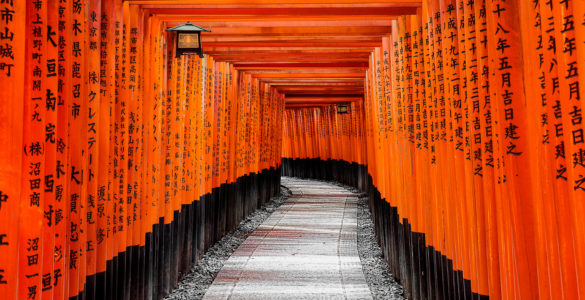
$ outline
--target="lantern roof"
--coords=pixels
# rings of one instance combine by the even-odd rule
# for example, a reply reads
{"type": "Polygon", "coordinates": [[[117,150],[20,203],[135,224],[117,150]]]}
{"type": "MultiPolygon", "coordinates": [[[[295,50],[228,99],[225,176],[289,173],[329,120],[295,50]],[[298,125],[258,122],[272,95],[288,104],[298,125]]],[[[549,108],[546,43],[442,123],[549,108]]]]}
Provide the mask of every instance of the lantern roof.
{"type": "Polygon", "coordinates": [[[167,31],[190,32],[212,32],[209,30],[204,28],[193,24],[189,22],[186,23],[172,28],[167,29],[167,31]]]}

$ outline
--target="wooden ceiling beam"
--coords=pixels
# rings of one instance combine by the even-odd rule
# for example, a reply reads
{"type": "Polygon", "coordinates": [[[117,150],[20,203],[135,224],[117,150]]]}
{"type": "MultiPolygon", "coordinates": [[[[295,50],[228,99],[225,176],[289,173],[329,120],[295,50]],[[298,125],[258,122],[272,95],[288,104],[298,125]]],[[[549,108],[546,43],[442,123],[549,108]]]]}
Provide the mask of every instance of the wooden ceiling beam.
{"type": "Polygon", "coordinates": [[[288,86],[277,86],[276,89],[282,93],[289,95],[304,94],[302,95],[321,94],[327,94],[331,93],[340,94],[363,94],[363,87],[356,87],[348,86],[350,87],[336,86],[319,86],[313,87],[301,86],[301,88],[297,88],[288,86]]]}
{"type": "MultiPolygon", "coordinates": [[[[244,15],[230,14],[196,14],[197,10],[192,14],[187,14],[184,9],[177,9],[168,14],[160,13],[162,11],[155,9],[150,9],[149,14],[157,16],[161,21],[182,21],[201,22],[215,22],[219,21],[226,22],[240,22],[277,21],[282,22],[286,21],[291,22],[298,22],[300,18],[298,15],[289,15],[285,14],[281,15],[273,14],[244,15]]],[[[330,21],[345,22],[370,20],[373,21],[383,21],[394,20],[399,16],[381,14],[373,15],[354,15],[350,14],[346,15],[302,15],[302,21],[330,21]]]]}
{"type": "Polygon", "coordinates": [[[347,48],[337,47],[333,48],[321,47],[320,48],[314,47],[310,48],[302,47],[262,47],[258,46],[250,47],[205,47],[203,44],[204,52],[211,55],[219,53],[240,53],[245,52],[247,53],[264,52],[289,53],[289,54],[295,52],[308,54],[313,53],[371,53],[375,47],[357,47],[347,48]]]}
{"type": "Polygon", "coordinates": [[[252,74],[312,74],[362,74],[365,76],[366,72],[366,68],[341,68],[319,69],[311,69],[313,68],[306,69],[302,68],[292,69],[285,69],[275,68],[277,69],[257,70],[250,70],[245,73],[252,74]]]}
{"type": "Polygon", "coordinates": [[[253,70],[276,69],[291,69],[326,68],[359,68],[368,69],[368,63],[364,62],[342,62],[332,63],[324,62],[326,63],[312,62],[286,63],[281,63],[275,62],[273,63],[260,63],[238,64],[234,64],[234,68],[241,70],[253,70]]]}
{"type": "MultiPolygon", "coordinates": [[[[300,58],[295,59],[291,58],[280,57],[278,58],[266,59],[250,58],[250,63],[301,63],[305,62],[312,63],[318,61],[314,59],[300,58]]],[[[245,64],[248,57],[236,57],[218,56],[214,56],[215,61],[219,61],[228,62],[234,64],[245,64]]],[[[324,61],[330,63],[360,62],[368,62],[367,58],[346,58],[348,59],[340,58],[332,58],[324,61]]]]}
{"type": "Polygon", "coordinates": [[[347,81],[327,82],[323,82],[313,81],[315,82],[307,81],[309,82],[295,81],[287,82],[280,80],[263,80],[263,82],[269,83],[273,86],[287,86],[291,87],[298,86],[305,87],[328,86],[344,86],[363,87],[364,85],[363,81],[359,80],[347,81]]]}
{"type": "Polygon", "coordinates": [[[314,42],[320,42],[325,41],[329,42],[346,41],[361,41],[368,42],[377,41],[381,42],[381,38],[375,35],[353,36],[349,37],[343,36],[329,36],[325,35],[321,36],[256,36],[226,35],[214,36],[206,35],[202,35],[202,42],[250,42],[254,41],[261,42],[277,42],[281,41],[286,42],[299,42],[303,41],[314,42]]]}
{"type": "Polygon", "coordinates": [[[302,47],[296,48],[288,48],[284,47],[280,48],[268,48],[268,49],[261,47],[248,47],[246,48],[238,48],[237,50],[226,48],[204,48],[204,53],[214,56],[225,55],[223,56],[231,55],[229,56],[238,55],[242,56],[257,55],[286,55],[284,56],[293,55],[303,55],[312,58],[317,58],[316,61],[318,60],[318,56],[312,56],[315,55],[323,55],[327,56],[331,54],[362,55],[362,57],[370,54],[372,50],[370,48],[358,49],[350,49],[346,48],[334,49],[325,49],[321,48],[317,49],[303,49],[302,47]]]}
{"type": "Polygon", "coordinates": [[[247,14],[251,11],[271,9],[279,9],[286,14],[296,13],[295,9],[299,9],[307,11],[320,12],[324,14],[331,11],[339,15],[339,10],[351,10],[362,9],[359,13],[364,13],[363,9],[367,9],[373,12],[377,11],[382,14],[381,9],[386,9],[390,12],[405,9],[415,10],[423,5],[421,0],[381,0],[369,2],[358,0],[330,0],[326,1],[306,0],[212,0],[127,0],[130,4],[139,5],[144,8],[153,9],[181,9],[185,11],[192,9],[212,9],[220,11],[224,13],[229,12],[232,14],[247,14]]]}
{"type": "Polygon", "coordinates": [[[346,97],[342,96],[338,97],[322,97],[314,96],[312,97],[285,97],[285,103],[289,104],[290,103],[304,104],[319,103],[337,103],[352,102],[363,101],[363,97],[346,97]]]}
{"type": "Polygon", "coordinates": [[[362,95],[363,97],[363,90],[351,90],[335,89],[331,89],[319,91],[314,91],[310,93],[306,92],[290,92],[284,91],[280,89],[277,89],[278,92],[287,96],[301,97],[302,96],[315,96],[317,95],[321,96],[336,95],[342,96],[340,95],[362,95]]]}
{"type": "Polygon", "coordinates": [[[326,107],[334,105],[335,104],[329,103],[304,103],[306,104],[300,103],[285,103],[285,109],[305,108],[313,108],[326,107]]]}
{"type": "MultiPolygon", "coordinates": [[[[202,37],[208,36],[231,35],[256,36],[334,36],[346,36],[377,35],[382,36],[391,34],[391,26],[385,26],[354,27],[348,26],[324,27],[299,26],[297,27],[291,26],[281,27],[216,27],[206,28],[213,32],[208,33],[206,32],[202,34],[202,37]]],[[[166,26],[171,27],[177,26],[185,22],[168,22],[166,26]]]]}
{"type": "Polygon", "coordinates": [[[271,20],[237,21],[225,17],[223,20],[200,20],[186,19],[183,17],[177,17],[168,18],[161,18],[162,21],[168,21],[169,26],[173,26],[176,22],[183,23],[186,21],[196,22],[196,25],[212,30],[222,28],[240,28],[255,27],[260,28],[273,27],[277,28],[278,27],[376,27],[391,26],[392,20],[389,18],[376,20],[367,18],[356,20],[305,20],[303,19],[294,21],[288,20],[271,20]]]}
{"type": "Polygon", "coordinates": [[[329,83],[359,83],[363,84],[363,78],[265,78],[260,81],[268,84],[275,85],[281,84],[283,85],[298,84],[329,83]]]}
{"type": "Polygon", "coordinates": [[[285,99],[290,99],[284,101],[295,102],[304,102],[302,103],[311,102],[333,102],[338,103],[342,102],[359,101],[363,99],[363,94],[346,94],[332,95],[316,94],[310,95],[312,94],[303,95],[285,94],[285,99]],[[297,99],[295,100],[289,100],[291,99],[297,99]]]}
{"type": "Polygon", "coordinates": [[[169,28],[188,21],[213,31],[202,35],[202,45],[205,53],[213,57],[215,61],[225,61],[233,64],[235,69],[250,75],[286,95],[287,107],[291,105],[325,105],[354,101],[363,101],[364,81],[371,53],[376,47],[380,47],[382,38],[391,35],[391,23],[397,16],[414,14],[421,6],[421,0],[376,0],[372,2],[363,2],[368,0],[126,0],[132,5],[138,5],[147,10],[146,14],[155,15],[169,28]]]}
{"type": "Polygon", "coordinates": [[[344,78],[342,79],[361,78],[361,79],[365,78],[365,72],[361,72],[357,73],[340,73],[336,74],[328,73],[303,73],[281,74],[252,74],[253,77],[263,79],[271,78],[273,79],[282,78],[286,79],[299,78],[314,78],[333,79],[344,78]]]}
{"type": "Polygon", "coordinates": [[[235,54],[223,52],[212,53],[206,52],[213,56],[216,61],[227,61],[235,64],[254,63],[265,63],[269,62],[284,63],[301,63],[305,62],[316,63],[333,63],[342,62],[346,63],[351,62],[368,62],[369,57],[369,53],[354,52],[346,53],[332,53],[324,52],[318,53],[314,52],[302,53],[278,52],[275,51],[271,52],[259,52],[255,55],[249,52],[235,54]]]}
{"type": "Polygon", "coordinates": [[[315,52],[304,53],[278,52],[272,51],[274,52],[256,52],[256,56],[254,53],[243,52],[237,53],[214,53],[213,57],[217,60],[234,60],[239,61],[237,64],[271,62],[286,63],[321,62],[325,63],[330,62],[337,62],[341,61],[348,62],[359,62],[368,61],[369,57],[369,53],[337,53],[325,52],[319,53],[315,52]]]}
{"type": "Polygon", "coordinates": [[[320,41],[296,41],[291,40],[287,41],[253,41],[231,42],[214,42],[202,41],[202,46],[205,48],[235,48],[258,47],[281,48],[285,47],[290,48],[296,48],[300,47],[309,48],[357,48],[355,49],[364,48],[370,48],[381,47],[381,41],[353,41],[349,40],[341,41],[328,41],[324,40],[320,41]]]}

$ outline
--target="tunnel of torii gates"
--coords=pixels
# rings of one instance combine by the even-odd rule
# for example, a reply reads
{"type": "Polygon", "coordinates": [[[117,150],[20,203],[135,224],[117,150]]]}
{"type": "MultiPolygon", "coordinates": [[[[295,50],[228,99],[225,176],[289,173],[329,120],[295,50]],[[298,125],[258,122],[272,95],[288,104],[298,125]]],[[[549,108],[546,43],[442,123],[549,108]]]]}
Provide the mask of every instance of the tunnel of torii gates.
{"type": "Polygon", "coordinates": [[[405,296],[414,299],[585,299],[585,139],[583,118],[585,71],[585,0],[380,0],[373,2],[353,0],[127,0],[1,0],[0,9],[0,299],[162,299],[211,245],[267,200],[279,192],[280,174],[338,181],[367,192],[379,242],[393,275],[405,286],[405,296]],[[212,31],[202,34],[204,58],[194,55],[175,56],[174,35],[165,30],[188,21],[212,31]],[[337,113],[339,103],[348,104],[348,113],[337,113]]]}

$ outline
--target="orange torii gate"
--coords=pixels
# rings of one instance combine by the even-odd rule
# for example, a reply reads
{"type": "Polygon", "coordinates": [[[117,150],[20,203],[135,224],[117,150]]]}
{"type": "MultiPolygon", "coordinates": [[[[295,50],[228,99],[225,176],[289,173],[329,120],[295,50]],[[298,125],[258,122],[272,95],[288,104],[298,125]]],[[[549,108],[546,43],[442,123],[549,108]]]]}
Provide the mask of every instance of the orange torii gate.
{"type": "MultiPolygon", "coordinates": [[[[364,110],[367,172],[370,177],[368,184],[371,205],[378,234],[393,273],[404,284],[409,296],[415,299],[437,298],[444,299],[483,297],[514,299],[584,298],[583,237],[584,224],[579,216],[583,212],[584,170],[582,147],[582,74],[578,69],[583,59],[584,5],[582,1],[468,1],[428,0],[413,14],[392,20],[392,30],[370,54],[369,69],[366,78],[364,110]]],[[[329,136],[335,149],[355,149],[339,138],[337,120],[323,121],[323,111],[334,107],[308,107],[287,109],[285,120],[284,171],[290,175],[331,179],[328,175],[356,161],[354,154],[313,148],[316,142],[310,130],[329,136]],[[333,132],[312,128],[311,122],[332,123],[333,132]],[[303,115],[302,110],[315,110],[314,116],[303,115]]],[[[357,169],[352,173],[355,179],[361,170],[357,169]]],[[[344,181],[340,173],[334,179],[344,181]]]]}
{"type": "Polygon", "coordinates": [[[279,191],[280,143],[280,120],[284,106],[283,95],[249,75],[235,69],[232,63],[215,61],[212,57],[175,57],[171,37],[164,32],[169,23],[156,16],[149,16],[139,6],[112,0],[94,1],[21,1],[2,5],[9,15],[4,17],[11,43],[3,45],[15,53],[3,57],[3,116],[2,135],[7,147],[2,156],[7,168],[2,171],[0,221],[4,223],[1,230],[0,293],[7,299],[63,299],[72,297],[106,299],[160,298],[176,285],[179,273],[186,274],[190,266],[211,245],[257,207],[279,191]],[[271,141],[258,147],[259,140],[271,141]]]}
{"type": "Polygon", "coordinates": [[[280,174],[340,181],[368,192],[379,241],[394,275],[404,284],[407,297],[416,299],[488,297],[514,299],[585,299],[585,223],[580,219],[585,210],[585,153],[582,117],[585,47],[585,2],[574,0],[530,1],[478,0],[387,0],[368,2],[353,0],[256,0],[130,0],[21,0],[0,3],[0,136],[2,140],[0,180],[0,295],[8,299],[88,298],[107,299],[158,299],[167,294],[207,248],[278,191],[280,174]],[[175,57],[173,36],[165,30],[189,20],[213,31],[202,36],[205,58],[190,56],[175,57]],[[336,113],[336,104],[349,103],[348,114],[336,113]]]}

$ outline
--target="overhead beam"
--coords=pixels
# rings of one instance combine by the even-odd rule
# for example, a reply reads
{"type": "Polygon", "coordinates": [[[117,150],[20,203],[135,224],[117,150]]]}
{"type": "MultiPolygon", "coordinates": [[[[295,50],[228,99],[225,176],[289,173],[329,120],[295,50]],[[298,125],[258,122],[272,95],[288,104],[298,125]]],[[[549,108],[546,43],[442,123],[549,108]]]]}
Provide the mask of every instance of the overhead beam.
{"type": "Polygon", "coordinates": [[[285,84],[300,83],[298,84],[317,83],[347,83],[345,82],[362,83],[363,85],[363,78],[263,78],[261,82],[273,84],[279,84],[277,83],[285,84]]]}
{"type": "Polygon", "coordinates": [[[241,53],[237,54],[231,53],[214,53],[213,57],[218,61],[226,61],[241,65],[248,63],[254,64],[261,63],[300,63],[307,62],[311,63],[320,62],[328,63],[351,62],[368,62],[369,57],[369,53],[319,53],[300,54],[286,53],[276,53],[258,53],[255,55],[252,53],[241,53]]]}
{"type": "MultiPolygon", "coordinates": [[[[391,26],[379,26],[357,27],[346,26],[328,27],[322,27],[300,26],[296,27],[292,26],[280,26],[278,27],[215,27],[207,28],[213,32],[207,33],[203,33],[202,36],[233,35],[262,36],[318,36],[316,35],[347,36],[376,35],[383,36],[391,33],[391,26]]],[[[168,22],[167,27],[172,27],[180,25],[185,22],[168,22]]]]}
{"type": "Polygon", "coordinates": [[[273,86],[278,87],[280,86],[293,87],[297,86],[302,87],[306,87],[329,86],[339,86],[346,87],[344,86],[359,87],[363,87],[364,85],[362,80],[345,81],[329,82],[316,81],[312,82],[311,81],[307,82],[298,82],[302,80],[288,82],[277,79],[272,80],[262,80],[262,82],[270,83],[273,86]]]}
{"type": "Polygon", "coordinates": [[[305,69],[314,68],[318,69],[329,68],[353,68],[368,69],[368,63],[364,62],[346,62],[328,63],[310,62],[288,63],[283,63],[275,62],[273,63],[260,63],[238,64],[234,64],[234,68],[241,70],[253,70],[276,69],[305,69]]]}
{"type": "Polygon", "coordinates": [[[188,21],[212,30],[202,34],[202,45],[206,54],[212,56],[214,60],[232,63],[236,69],[244,74],[248,74],[286,95],[287,103],[296,101],[302,105],[308,101],[313,104],[322,101],[333,103],[353,101],[363,101],[364,82],[371,52],[382,44],[382,38],[391,35],[393,21],[397,16],[414,14],[421,6],[421,0],[378,0],[370,3],[363,0],[196,0],[126,0],[132,5],[139,5],[163,22],[164,26],[172,27],[188,21]]]}
{"type": "Polygon", "coordinates": [[[290,69],[286,69],[274,68],[276,69],[256,70],[250,70],[245,72],[252,74],[361,74],[365,76],[366,72],[366,68],[341,68],[319,69],[314,69],[310,68],[306,69],[304,68],[290,69]]]}
{"type": "Polygon", "coordinates": [[[331,103],[285,103],[285,108],[289,108],[291,109],[298,108],[302,108],[321,107],[325,107],[335,105],[331,103]]]}
{"type": "Polygon", "coordinates": [[[252,53],[256,51],[263,52],[290,53],[296,52],[299,53],[351,53],[359,52],[364,53],[371,53],[375,47],[356,47],[350,48],[334,47],[321,47],[319,48],[315,47],[311,48],[299,47],[262,47],[258,46],[254,47],[207,47],[206,48],[204,44],[205,52],[210,54],[217,53],[252,53]]]}
{"type": "Polygon", "coordinates": [[[337,86],[329,87],[314,87],[310,88],[308,87],[304,87],[301,89],[297,89],[279,86],[275,88],[280,92],[288,96],[303,95],[317,95],[315,94],[324,95],[337,95],[341,94],[343,95],[352,94],[356,95],[363,94],[364,90],[363,87],[357,87],[345,88],[337,86]]]}
{"type": "MultiPolygon", "coordinates": [[[[263,20],[241,21],[236,21],[224,18],[224,20],[193,20],[197,25],[208,29],[211,28],[233,28],[256,27],[264,28],[267,27],[374,27],[391,26],[392,20],[388,18],[378,20],[365,18],[356,20],[298,20],[294,21],[286,20],[263,20]]],[[[161,20],[166,21],[170,24],[174,24],[176,22],[184,22],[185,20],[184,15],[178,18],[170,16],[165,18],[161,18],[161,20]]]]}
{"type": "MultiPolygon", "coordinates": [[[[290,21],[295,22],[299,21],[299,15],[277,14],[253,14],[249,15],[219,14],[196,14],[200,10],[178,9],[169,10],[169,14],[164,13],[165,10],[155,9],[150,9],[149,13],[156,16],[163,21],[184,21],[189,20],[193,22],[222,21],[226,22],[257,21],[290,21]],[[189,14],[188,11],[194,12],[189,14]]],[[[396,19],[399,15],[395,16],[386,14],[366,15],[363,14],[359,15],[350,14],[346,15],[339,14],[335,15],[302,15],[302,21],[352,21],[375,20],[382,20],[386,21],[396,19]]]]}
{"type": "Polygon", "coordinates": [[[223,52],[216,52],[210,53],[206,51],[207,53],[211,55],[218,61],[225,61],[237,64],[252,63],[265,63],[269,62],[286,63],[297,63],[308,62],[312,63],[319,62],[329,63],[344,62],[368,62],[369,57],[369,53],[365,52],[333,53],[324,51],[324,52],[310,52],[299,53],[302,51],[282,51],[262,52],[258,51],[254,53],[252,52],[229,53],[223,52]]]}
{"type": "Polygon", "coordinates": [[[316,42],[325,41],[331,42],[344,41],[361,41],[368,42],[375,41],[381,43],[381,38],[376,35],[353,36],[349,37],[343,36],[330,36],[326,35],[318,36],[255,36],[226,35],[215,36],[206,34],[201,36],[203,42],[249,42],[253,41],[262,42],[289,41],[299,42],[302,41],[316,42]]]}
{"type": "Polygon", "coordinates": [[[241,48],[256,47],[279,48],[334,48],[350,48],[355,49],[366,48],[371,49],[381,46],[381,41],[355,41],[351,40],[337,41],[320,40],[314,41],[299,41],[295,40],[273,41],[246,41],[212,42],[204,40],[202,42],[203,47],[208,48],[241,48]]]}
{"type": "Polygon", "coordinates": [[[285,97],[285,104],[310,104],[321,103],[319,104],[328,103],[330,104],[337,103],[356,102],[363,101],[363,97],[285,97]]]}
{"type": "Polygon", "coordinates": [[[337,74],[325,73],[303,73],[281,74],[252,74],[253,77],[262,79],[269,78],[283,78],[287,79],[294,78],[325,78],[329,79],[333,78],[337,79],[338,78],[345,78],[343,79],[352,78],[365,78],[365,73],[341,73],[337,74]]]}
{"type": "Polygon", "coordinates": [[[340,8],[354,8],[358,7],[369,8],[405,8],[403,7],[413,8],[422,7],[421,0],[380,0],[373,2],[368,2],[357,0],[294,0],[294,2],[290,0],[198,0],[195,2],[192,0],[126,0],[132,4],[141,5],[146,8],[214,8],[237,9],[240,11],[246,8],[310,8],[314,9],[319,8],[327,8],[331,9],[340,8]]]}

